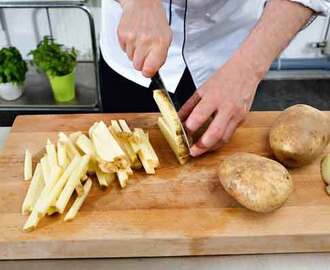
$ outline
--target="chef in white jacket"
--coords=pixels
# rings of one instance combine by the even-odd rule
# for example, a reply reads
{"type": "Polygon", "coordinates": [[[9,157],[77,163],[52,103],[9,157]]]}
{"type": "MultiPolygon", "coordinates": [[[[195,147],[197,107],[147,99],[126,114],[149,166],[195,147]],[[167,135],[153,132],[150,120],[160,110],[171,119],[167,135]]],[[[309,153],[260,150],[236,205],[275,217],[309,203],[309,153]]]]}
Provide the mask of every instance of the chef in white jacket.
{"type": "Polygon", "coordinates": [[[330,7],[330,1],[325,0],[157,0],[103,0],[102,9],[101,54],[102,52],[101,74],[102,92],[105,104],[114,110],[141,111],[152,110],[152,88],[150,78],[158,69],[166,87],[173,93],[177,94],[185,103],[179,113],[190,133],[194,133],[213,115],[212,121],[205,132],[191,149],[192,156],[197,156],[219,147],[228,141],[251,107],[257,87],[272,63],[298,32],[305,27],[314,16],[327,14],[330,7]]]}

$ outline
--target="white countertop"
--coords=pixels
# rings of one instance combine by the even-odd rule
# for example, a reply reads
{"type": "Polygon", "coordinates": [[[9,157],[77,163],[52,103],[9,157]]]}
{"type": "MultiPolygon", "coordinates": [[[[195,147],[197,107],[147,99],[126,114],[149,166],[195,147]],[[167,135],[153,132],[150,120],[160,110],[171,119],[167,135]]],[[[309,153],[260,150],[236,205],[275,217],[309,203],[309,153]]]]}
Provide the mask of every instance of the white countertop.
{"type": "Polygon", "coordinates": [[[2,148],[8,135],[10,131],[10,127],[0,127],[0,152],[2,148]]]}
{"type": "MultiPolygon", "coordinates": [[[[321,270],[330,269],[330,253],[307,253],[305,254],[280,254],[258,255],[222,256],[181,257],[167,258],[144,258],[122,259],[102,259],[48,260],[12,261],[0,261],[0,269],[3,270],[25,269],[34,270],[44,269],[51,270],[59,269],[64,270],[72,270],[74,269],[85,270],[94,268],[98,270],[107,269],[119,269],[128,270],[126,269],[143,270],[149,269],[156,270],[166,269],[193,270],[207,270],[224,269],[229,270],[233,269],[246,270],[282,270],[280,269],[301,270],[310,269],[321,270]]],[[[7,127],[0,127],[0,152],[10,129],[7,127]]]]}

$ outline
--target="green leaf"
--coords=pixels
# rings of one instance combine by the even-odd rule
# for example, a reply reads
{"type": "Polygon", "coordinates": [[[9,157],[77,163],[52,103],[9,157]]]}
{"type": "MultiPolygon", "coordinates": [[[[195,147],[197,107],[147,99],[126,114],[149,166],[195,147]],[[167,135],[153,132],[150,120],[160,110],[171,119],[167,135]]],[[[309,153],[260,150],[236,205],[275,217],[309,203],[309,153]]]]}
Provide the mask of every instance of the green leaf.
{"type": "Polygon", "coordinates": [[[6,83],[10,82],[12,83],[21,84],[25,81],[25,77],[27,70],[27,65],[25,61],[23,59],[19,51],[14,47],[11,47],[7,48],[2,48],[0,51],[0,83],[6,83]]]}
{"type": "Polygon", "coordinates": [[[29,55],[33,56],[32,64],[36,66],[37,70],[40,72],[44,72],[51,76],[62,76],[72,73],[76,65],[77,61],[77,51],[73,48],[69,49],[65,48],[62,44],[57,43],[54,39],[46,35],[41,42],[40,42],[35,50],[30,51],[29,55]]]}

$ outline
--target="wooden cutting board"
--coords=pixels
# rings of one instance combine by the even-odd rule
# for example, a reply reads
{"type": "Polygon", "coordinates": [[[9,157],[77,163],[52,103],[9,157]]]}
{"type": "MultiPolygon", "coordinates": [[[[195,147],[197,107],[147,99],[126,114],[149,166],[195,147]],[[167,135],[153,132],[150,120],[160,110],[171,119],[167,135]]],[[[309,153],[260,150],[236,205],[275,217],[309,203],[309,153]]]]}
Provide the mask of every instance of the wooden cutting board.
{"type": "Polygon", "coordinates": [[[291,171],[295,184],[295,189],[285,206],[271,214],[257,214],[243,208],[227,195],[216,176],[216,166],[228,155],[241,151],[251,152],[270,157],[271,153],[267,141],[267,133],[278,112],[252,112],[235,134],[230,143],[219,151],[193,160],[185,166],[179,166],[156,126],[157,114],[117,114],[30,116],[17,117],[0,159],[0,259],[66,258],[107,257],[165,256],[299,252],[330,251],[330,197],[326,195],[319,171],[319,159],[311,165],[291,171]],[[87,131],[93,122],[101,120],[108,121],[120,118],[126,119],[132,127],[142,127],[149,130],[152,142],[160,158],[161,165],[155,176],[148,176],[141,172],[132,177],[126,189],[121,190],[117,184],[105,191],[101,191],[96,184],[75,220],[66,224],[61,216],[45,218],[35,232],[24,233],[21,228],[27,218],[20,213],[21,204],[28,186],[22,179],[24,148],[30,149],[34,156],[40,155],[47,138],[56,139],[57,132],[87,131]]]}

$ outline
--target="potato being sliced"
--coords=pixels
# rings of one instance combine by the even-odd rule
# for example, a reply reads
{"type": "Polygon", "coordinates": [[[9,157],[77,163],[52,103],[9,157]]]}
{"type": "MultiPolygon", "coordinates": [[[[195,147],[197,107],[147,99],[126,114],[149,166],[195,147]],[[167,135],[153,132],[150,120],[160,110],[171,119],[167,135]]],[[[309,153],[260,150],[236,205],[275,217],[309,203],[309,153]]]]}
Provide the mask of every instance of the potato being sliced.
{"type": "Polygon", "coordinates": [[[158,117],[158,125],[163,135],[170,146],[180,164],[182,165],[186,163],[190,159],[190,155],[188,147],[184,144],[183,139],[181,144],[176,143],[181,140],[179,139],[173,138],[171,132],[166,123],[162,117],[158,117]]]}
{"type": "Polygon", "coordinates": [[[25,151],[24,166],[24,180],[26,181],[31,180],[32,176],[32,156],[29,150],[26,149],[25,151]]]}
{"type": "Polygon", "coordinates": [[[82,205],[91,189],[92,185],[92,183],[91,179],[88,179],[85,183],[83,187],[83,195],[79,197],[76,198],[73,204],[64,218],[64,221],[69,221],[73,219],[74,219],[82,205]]]}
{"type": "Polygon", "coordinates": [[[153,91],[153,97],[160,111],[163,118],[169,129],[170,131],[176,135],[182,135],[181,124],[180,120],[178,117],[176,110],[168,99],[168,98],[164,93],[163,91],[158,89],[153,91]]]}

